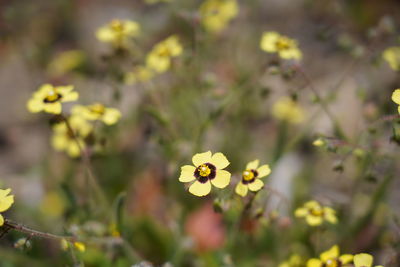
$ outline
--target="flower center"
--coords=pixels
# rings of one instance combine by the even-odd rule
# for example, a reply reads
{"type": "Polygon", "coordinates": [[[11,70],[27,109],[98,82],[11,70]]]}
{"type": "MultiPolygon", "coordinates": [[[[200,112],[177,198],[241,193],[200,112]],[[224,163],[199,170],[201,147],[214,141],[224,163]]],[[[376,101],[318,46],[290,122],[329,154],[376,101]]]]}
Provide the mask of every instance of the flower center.
{"type": "Polygon", "coordinates": [[[290,48],[291,46],[291,42],[288,38],[282,37],[280,37],[276,42],[275,44],[278,50],[286,50],[290,48]]]}
{"type": "Polygon", "coordinates": [[[341,261],[336,259],[328,259],[324,265],[322,266],[325,267],[341,267],[342,265],[341,261]]]}
{"type": "Polygon", "coordinates": [[[116,32],[122,32],[124,27],[123,23],[121,21],[117,20],[113,20],[110,25],[113,31],[114,30],[116,32]]]}
{"type": "Polygon", "coordinates": [[[205,164],[203,164],[198,167],[199,175],[203,177],[204,177],[208,176],[211,172],[211,169],[205,164]]]}
{"type": "Polygon", "coordinates": [[[53,103],[59,101],[62,97],[62,95],[58,93],[57,93],[55,89],[53,89],[49,91],[43,101],[45,103],[53,103]]]}
{"type": "Polygon", "coordinates": [[[315,216],[322,216],[323,214],[324,213],[322,208],[320,207],[314,207],[310,209],[309,212],[311,214],[315,216]]]}
{"type": "Polygon", "coordinates": [[[92,111],[92,112],[97,114],[102,115],[105,113],[105,109],[104,105],[100,104],[94,104],[89,107],[90,111],[92,111]]]}
{"type": "Polygon", "coordinates": [[[251,170],[245,170],[242,174],[243,179],[246,181],[251,181],[254,177],[255,179],[255,173],[251,170]]]}
{"type": "Polygon", "coordinates": [[[207,181],[215,178],[216,174],[216,167],[213,165],[209,163],[205,163],[200,165],[195,169],[194,175],[198,180],[199,182],[203,183],[207,182],[207,181]]]}

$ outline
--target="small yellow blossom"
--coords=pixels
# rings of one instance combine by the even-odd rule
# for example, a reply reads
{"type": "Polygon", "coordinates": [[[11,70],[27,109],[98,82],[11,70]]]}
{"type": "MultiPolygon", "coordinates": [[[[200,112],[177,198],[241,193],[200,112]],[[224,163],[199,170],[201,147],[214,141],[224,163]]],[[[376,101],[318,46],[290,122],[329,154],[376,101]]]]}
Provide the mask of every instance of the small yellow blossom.
{"type": "Polygon", "coordinates": [[[150,80],[154,76],[154,72],[149,68],[145,66],[136,66],[132,71],[125,74],[124,80],[126,84],[132,84],[140,82],[145,82],[150,80]]]}
{"type": "Polygon", "coordinates": [[[53,134],[51,142],[54,149],[58,151],[66,151],[70,157],[77,157],[81,154],[81,150],[86,148],[85,139],[89,134],[92,130],[93,126],[80,116],[74,115],[68,119],[70,127],[70,129],[65,122],[56,123],[53,127],[53,134]]]}
{"type": "Polygon", "coordinates": [[[313,258],[307,261],[307,267],[338,267],[351,262],[353,259],[353,255],[348,254],[340,255],[339,248],[336,244],[333,247],[326,251],[320,254],[320,259],[313,258]]]}
{"type": "MultiPolygon", "coordinates": [[[[11,189],[0,189],[0,212],[3,212],[7,210],[11,207],[14,202],[14,196],[9,194],[11,191],[11,189]]],[[[0,225],[1,227],[4,223],[4,218],[0,213],[0,225]]]]}
{"type": "Polygon", "coordinates": [[[302,107],[296,102],[290,98],[288,97],[282,97],[275,103],[274,104],[272,108],[272,115],[275,117],[280,120],[286,121],[290,123],[297,124],[303,122],[305,118],[305,113],[302,107]]]}
{"type": "Polygon", "coordinates": [[[302,57],[302,52],[299,50],[297,41],[293,39],[287,37],[276,32],[264,32],[261,39],[260,46],[263,51],[270,53],[278,53],[282,59],[291,59],[300,60],[302,57]]]}
{"type": "Polygon", "coordinates": [[[99,120],[104,122],[105,124],[110,125],[114,124],[120,120],[121,116],[121,112],[118,110],[114,108],[109,108],[99,103],[94,103],[94,104],[86,106],[78,105],[73,106],[72,109],[72,114],[78,116],[83,116],[81,117],[87,120],[99,120]]]}
{"type": "Polygon", "coordinates": [[[101,41],[106,43],[110,43],[116,47],[120,47],[126,45],[126,42],[130,39],[138,36],[140,32],[140,26],[137,22],[128,20],[121,20],[115,19],[106,25],[101,27],[97,30],[96,35],[97,39],[101,41]]]}
{"type": "Polygon", "coordinates": [[[159,73],[165,72],[170,68],[171,64],[171,59],[178,56],[182,54],[183,48],[180,43],[179,38],[175,34],[160,42],[154,46],[147,56],[146,61],[146,67],[159,73]]]}
{"type": "Polygon", "coordinates": [[[76,249],[81,252],[85,252],[86,248],[85,244],[84,244],[81,242],[74,242],[73,244],[76,249]]]}
{"type": "MultiPolygon", "coordinates": [[[[75,247],[78,251],[82,252],[85,252],[86,248],[85,244],[81,242],[75,241],[77,242],[72,242],[74,248],[75,247]]],[[[65,251],[69,248],[71,243],[65,239],[63,238],[60,243],[61,247],[61,249],[65,251]]]]}
{"type": "Polygon", "coordinates": [[[195,154],[192,159],[193,164],[194,166],[189,165],[185,165],[181,167],[181,173],[179,179],[180,182],[190,182],[194,181],[189,188],[189,192],[197,196],[204,196],[210,193],[211,189],[211,184],[218,188],[225,188],[230,182],[231,175],[227,170],[222,170],[230,164],[226,157],[221,153],[216,153],[212,155],[211,151],[207,151],[207,152],[195,154]]]}
{"type": "Polygon", "coordinates": [[[313,141],[313,145],[318,147],[322,146],[326,144],[325,140],[321,138],[317,138],[317,139],[313,141]]]}
{"type": "Polygon", "coordinates": [[[399,105],[398,107],[398,111],[400,115],[400,88],[398,89],[396,89],[392,94],[392,101],[399,105]]]}
{"type": "Polygon", "coordinates": [[[270,174],[271,172],[270,166],[266,164],[259,167],[259,161],[258,159],[248,163],[245,170],[243,171],[241,180],[237,185],[235,189],[235,192],[239,195],[243,197],[247,195],[248,190],[255,192],[256,191],[260,190],[264,185],[263,181],[259,179],[262,178],[270,174]]]}
{"type": "Polygon", "coordinates": [[[48,68],[49,73],[54,76],[59,76],[67,73],[79,67],[84,63],[85,59],[85,55],[83,51],[77,50],[68,50],[70,51],[65,51],[59,54],[49,63],[48,68]]]}
{"type": "Polygon", "coordinates": [[[324,221],[328,221],[329,223],[336,224],[337,222],[336,212],[332,208],[324,206],[322,206],[316,201],[312,200],[307,202],[301,207],[295,210],[295,216],[298,217],[305,217],[305,218],[307,222],[310,226],[316,226],[321,225],[324,221]]]}
{"type": "Polygon", "coordinates": [[[239,7],[236,0],[206,0],[200,7],[200,11],[201,19],[203,25],[206,30],[210,32],[217,33],[223,30],[230,21],[238,15],[239,7]]]}
{"type": "Polygon", "coordinates": [[[281,263],[278,267],[300,267],[304,266],[304,262],[302,258],[297,254],[293,254],[288,260],[281,263]]]}
{"type": "Polygon", "coordinates": [[[398,71],[400,70],[400,46],[396,47],[390,47],[388,48],[384,51],[382,56],[393,70],[398,71]]]}
{"type": "MultiPolygon", "coordinates": [[[[354,266],[357,267],[372,267],[373,259],[374,258],[370,255],[365,253],[360,253],[362,254],[358,254],[354,255],[354,266]]],[[[378,265],[374,267],[383,267],[382,265],[378,265]]]]}
{"type": "Polygon", "coordinates": [[[27,107],[30,112],[35,113],[42,111],[49,113],[56,114],[60,114],[62,111],[62,105],[61,103],[65,102],[76,101],[80,95],[76,92],[72,90],[75,88],[71,85],[65,86],[55,86],[48,84],[44,84],[33,94],[31,98],[27,103],[27,107]]]}

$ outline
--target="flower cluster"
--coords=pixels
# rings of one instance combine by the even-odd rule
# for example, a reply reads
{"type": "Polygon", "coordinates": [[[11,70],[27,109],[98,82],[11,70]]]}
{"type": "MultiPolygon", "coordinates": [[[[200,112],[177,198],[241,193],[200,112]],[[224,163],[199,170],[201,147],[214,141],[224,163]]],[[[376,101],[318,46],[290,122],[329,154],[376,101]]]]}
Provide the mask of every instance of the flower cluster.
{"type": "MultiPolygon", "coordinates": [[[[14,202],[14,196],[9,194],[11,191],[11,189],[0,189],[0,212],[3,212],[7,210],[11,207],[14,202]]],[[[4,223],[4,218],[0,213],[0,225],[1,227],[4,223]]]]}
{"type": "Polygon", "coordinates": [[[302,54],[299,48],[296,40],[287,37],[276,32],[264,32],[261,39],[260,46],[263,51],[270,53],[276,53],[283,59],[292,59],[299,60],[302,58],[302,54]]]}
{"type": "Polygon", "coordinates": [[[223,30],[230,21],[237,16],[239,9],[238,5],[236,0],[206,0],[200,7],[201,22],[206,30],[210,32],[217,33],[223,30]]]}
{"type": "Polygon", "coordinates": [[[320,225],[325,221],[330,222],[328,223],[336,224],[337,222],[336,212],[332,208],[325,206],[321,206],[321,204],[316,201],[312,200],[307,202],[303,205],[303,206],[295,210],[295,216],[298,217],[305,218],[307,222],[310,226],[316,226],[320,225]]]}

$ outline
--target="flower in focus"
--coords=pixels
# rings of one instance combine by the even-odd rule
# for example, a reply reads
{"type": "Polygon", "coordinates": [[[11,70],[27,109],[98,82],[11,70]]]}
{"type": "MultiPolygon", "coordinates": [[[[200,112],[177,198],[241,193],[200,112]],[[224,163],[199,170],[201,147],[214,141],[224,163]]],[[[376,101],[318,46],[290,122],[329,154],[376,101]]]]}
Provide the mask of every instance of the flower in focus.
{"type": "MultiPolygon", "coordinates": [[[[354,266],[357,267],[372,267],[373,259],[374,258],[370,255],[365,253],[360,253],[362,254],[358,254],[354,255],[354,266]]],[[[374,266],[377,267],[384,267],[381,265],[377,265],[379,266],[374,266]]]]}
{"type": "Polygon", "coordinates": [[[299,50],[297,41],[293,39],[287,37],[276,32],[264,32],[261,39],[260,46],[263,51],[270,53],[278,53],[282,59],[291,59],[300,60],[302,57],[302,52],[299,50]]]}
{"type": "Polygon", "coordinates": [[[115,19],[106,25],[101,27],[97,30],[96,35],[97,39],[101,41],[106,43],[110,43],[115,46],[118,47],[124,46],[128,40],[139,35],[140,31],[140,27],[138,23],[134,21],[126,20],[121,20],[115,19]]]}
{"type": "Polygon", "coordinates": [[[104,122],[105,124],[110,125],[115,124],[121,117],[121,112],[118,110],[114,108],[109,108],[99,103],[94,103],[94,104],[86,106],[78,105],[74,105],[72,109],[72,114],[78,116],[83,116],[81,117],[87,120],[100,120],[104,122]]]}
{"type": "Polygon", "coordinates": [[[152,78],[154,74],[152,70],[145,66],[136,66],[132,71],[125,74],[124,80],[126,84],[133,84],[139,82],[144,82],[148,81],[152,78]]]}
{"type": "Polygon", "coordinates": [[[69,127],[65,121],[58,123],[53,126],[53,134],[51,142],[54,149],[58,151],[66,151],[70,157],[77,157],[81,154],[81,150],[85,149],[86,145],[85,142],[85,138],[89,135],[92,130],[93,126],[80,116],[74,115],[68,119],[69,127]]]}
{"type": "Polygon", "coordinates": [[[207,152],[195,154],[192,159],[193,164],[194,166],[189,165],[185,165],[181,167],[181,173],[179,179],[180,182],[190,182],[194,181],[189,188],[189,192],[197,196],[204,196],[210,193],[211,189],[211,184],[218,188],[224,188],[228,185],[230,181],[231,175],[228,171],[222,169],[226,168],[230,164],[226,157],[221,153],[216,153],[212,155],[211,151],[207,151],[207,152]]]}
{"type": "Polygon", "coordinates": [[[312,200],[307,202],[301,207],[295,210],[295,216],[298,217],[304,217],[309,225],[312,226],[316,226],[321,225],[324,221],[328,221],[329,223],[336,224],[337,222],[336,212],[332,208],[324,206],[322,206],[316,201],[312,200]]]}
{"type": "Polygon", "coordinates": [[[62,111],[62,105],[61,103],[65,102],[76,101],[80,95],[76,92],[72,90],[75,88],[71,85],[67,86],[55,86],[48,84],[44,84],[32,95],[31,99],[29,99],[27,103],[27,107],[30,112],[35,113],[42,111],[49,113],[56,114],[60,114],[62,111]]]}
{"type": "Polygon", "coordinates": [[[206,0],[200,7],[200,14],[202,19],[202,23],[204,27],[207,31],[217,33],[224,29],[228,22],[238,15],[239,8],[236,0],[206,0]]]}
{"type": "Polygon", "coordinates": [[[384,51],[382,56],[385,61],[386,59],[386,61],[393,70],[398,71],[400,70],[400,47],[389,47],[384,51]]]}
{"type": "Polygon", "coordinates": [[[155,71],[159,73],[163,73],[169,69],[171,65],[171,59],[178,56],[182,54],[183,49],[178,37],[175,35],[173,35],[160,42],[154,46],[147,56],[146,61],[146,66],[150,69],[155,71]]]}
{"type": "MultiPolygon", "coordinates": [[[[0,212],[3,212],[7,210],[11,207],[14,202],[14,196],[9,194],[11,191],[11,189],[0,189],[0,212]]],[[[2,215],[0,213],[0,225],[1,227],[4,223],[4,219],[2,215]]]]}
{"type": "Polygon", "coordinates": [[[286,121],[290,123],[297,124],[303,122],[305,117],[304,111],[299,104],[295,101],[288,97],[282,97],[275,103],[274,104],[272,108],[272,115],[278,119],[281,120],[286,121]]]}
{"type": "Polygon", "coordinates": [[[304,266],[304,263],[302,258],[297,254],[294,254],[290,256],[290,258],[286,261],[282,262],[278,267],[300,267],[304,266]]]}
{"type": "Polygon", "coordinates": [[[247,195],[248,190],[252,191],[254,192],[260,190],[263,186],[264,185],[263,181],[259,179],[262,178],[270,174],[271,172],[269,165],[266,164],[259,167],[259,160],[255,160],[250,162],[246,165],[246,170],[243,171],[241,180],[237,185],[235,189],[236,193],[243,197],[247,195]]]}
{"type": "Polygon", "coordinates": [[[392,101],[399,105],[398,109],[399,115],[400,113],[400,89],[396,89],[392,94],[392,101]]]}
{"type": "Polygon", "coordinates": [[[48,68],[49,73],[54,76],[59,76],[67,73],[76,69],[81,66],[84,62],[85,60],[85,53],[79,50],[68,50],[70,51],[65,51],[59,54],[49,63],[48,68]]]}
{"type": "Polygon", "coordinates": [[[333,247],[326,251],[320,254],[320,259],[313,258],[307,261],[307,267],[338,267],[351,262],[353,260],[353,256],[349,254],[345,254],[340,256],[339,247],[335,244],[333,247]]]}

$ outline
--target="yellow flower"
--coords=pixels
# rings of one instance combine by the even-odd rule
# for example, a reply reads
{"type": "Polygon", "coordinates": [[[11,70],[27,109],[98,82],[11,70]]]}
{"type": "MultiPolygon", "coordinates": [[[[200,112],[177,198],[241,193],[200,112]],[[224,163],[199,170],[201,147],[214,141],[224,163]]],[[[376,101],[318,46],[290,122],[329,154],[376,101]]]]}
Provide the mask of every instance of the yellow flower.
{"type": "Polygon", "coordinates": [[[304,263],[301,257],[297,254],[293,254],[287,261],[281,263],[278,267],[300,267],[304,266],[304,263]]]}
{"type": "Polygon", "coordinates": [[[160,73],[166,72],[170,68],[171,64],[171,59],[178,56],[182,54],[183,49],[178,37],[176,35],[172,35],[166,39],[156,44],[147,56],[146,61],[146,66],[150,69],[160,73]]]}
{"type": "Polygon", "coordinates": [[[86,248],[85,244],[81,242],[74,242],[73,244],[76,249],[81,252],[85,252],[86,248]]]}
{"type": "Polygon", "coordinates": [[[349,254],[345,254],[340,256],[339,247],[335,245],[327,251],[324,252],[320,254],[320,259],[313,258],[307,261],[307,267],[339,267],[351,262],[353,260],[353,256],[349,254]]]}
{"type": "Polygon", "coordinates": [[[264,184],[262,180],[259,179],[262,178],[270,174],[271,172],[269,165],[266,164],[259,167],[259,160],[255,160],[250,162],[246,165],[246,170],[243,171],[241,180],[237,185],[235,189],[236,193],[243,197],[247,195],[248,190],[252,191],[256,191],[260,190],[263,186],[264,184]]]}
{"type": "Polygon", "coordinates": [[[326,143],[324,139],[320,138],[317,138],[317,139],[313,141],[313,145],[319,147],[325,145],[325,143],[326,143]]]}
{"type": "Polygon", "coordinates": [[[30,112],[35,113],[42,111],[44,111],[48,113],[59,114],[62,112],[62,107],[61,103],[65,102],[76,101],[80,95],[76,92],[72,90],[75,88],[71,85],[65,86],[55,86],[48,84],[44,84],[33,94],[31,98],[27,103],[27,107],[30,112]]]}
{"type": "Polygon", "coordinates": [[[263,51],[270,53],[278,53],[282,59],[291,59],[300,60],[302,57],[302,52],[299,50],[298,45],[296,40],[287,37],[280,34],[276,32],[264,32],[261,39],[260,46],[263,51]]]}
{"type": "Polygon", "coordinates": [[[392,94],[392,101],[399,105],[398,109],[399,115],[400,113],[400,89],[396,89],[392,94]]]}
{"type": "Polygon", "coordinates": [[[126,73],[124,79],[125,83],[130,85],[138,82],[145,82],[151,79],[154,75],[153,71],[147,67],[145,66],[136,66],[133,70],[133,71],[126,73]]]}
{"type": "Polygon", "coordinates": [[[50,62],[48,66],[48,70],[52,75],[57,76],[62,75],[71,71],[77,68],[83,64],[85,60],[85,55],[82,51],[78,50],[68,50],[70,51],[65,51],[59,54],[50,62]]]}
{"type": "Polygon", "coordinates": [[[384,51],[382,57],[386,60],[389,65],[393,70],[398,71],[400,70],[400,47],[389,47],[384,51]]]}
{"type": "Polygon", "coordinates": [[[300,123],[304,121],[305,117],[304,111],[298,103],[288,97],[282,97],[273,105],[272,110],[272,115],[278,119],[281,120],[286,121],[290,123],[296,124],[300,123]]]}
{"type": "Polygon", "coordinates": [[[189,188],[189,192],[197,196],[204,196],[210,193],[211,189],[211,184],[218,188],[225,188],[230,182],[231,175],[227,170],[222,170],[230,164],[226,157],[221,153],[216,153],[212,155],[211,151],[207,151],[207,152],[195,154],[192,159],[193,164],[194,166],[189,165],[185,165],[181,167],[181,173],[179,179],[180,182],[190,182],[194,181],[189,188]]]}
{"type": "Polygon", "coordinates": [[[115,124],[121,117],[121,112],[118,110],[114,108],[109,108],[99,103],[94,103],[94,104],[86,106],[78,105],[73,106],[72,110],[72,114],[78,116],[83,116],[81,117],[87,120],[100,120],[104,122],[105,124],[110,125],[115,124]]]}
{"type": "Polygon", "coordinates": [[[324,221],[328,221],[329,223],[336,224],[337,222],[336,211],[329,207],[323,206],[322,206],[316,201],[312,200],[307,202],[301,207],[295,210],[295,216],[298,217],[305,217],[305,218],[307,222],[310,226],[316,226],[321,225],[324,221]]]}
{"type": "MultiPolygon", "coordinates": [[[[75,241],[77,242],[72,242],[74,248],[75,247],[78,251],[82,252],[85,252],[86,248],[85,244],[81,242],[75,241]]],[[[66,251],[70,246],[70,242],[63,238],[60,242],[61,248],[61,249],[66,251]]]]}
{"type": "Polygon", "coordinates": [[[118,47],[124,46],[128,40],[139,35],[140,31],[140,27],[138,23],[134,21],[126,20],[121,20],[115,19],[106,25],[101,27],[97,30],[96,35],[97,39],[101,41],[106,43],[110,43],[115,46],[118,47]]]}
{"type": "MultiPolygon", "coordinates": [[[[372,267],[373,259],[374,258],[370,255],[365,253],[360,253],[362,254],[358,254],[354,255],[354,263],[355,267],[372,267]]],[[[384,267],[381,265],[377,265],[379,266],[374,266],[377,267],[384,267]]]]}
{"type": "Polygon", "coordinates": [[[71,129],[69,129],[66,123],[62,122],[58,123],[53,126],[53,134],[51,142],[54,149],[58,151],[66,151],[70,157],[77,157],[81,154],[81,150],[85,149],[86,145],[84,139],[89,135],[92,130],[93,126],[80,116],[74,115],[68,119],[71,129]]]}
{"type": "Polygon", "coordinates": [[[202,19],[202,23],[205,29],[210,32],[217,33],[223,30],[230,20],[237,16],[239,9],[238,5],[236,0],[206,0],[200,7],[200,14],[202,19]]]}
{"type": "MultiPolygon", "coordinates": [[[[11,191],[11,189],[0,189],[0,212],[3,212],[7,210],[11,207],[14,202],[14,196],[9,194],[11,191]]],[[[1,227],[4,223],[4,219],[2,215],[0,213],[0,225],[1,227]]]]}

